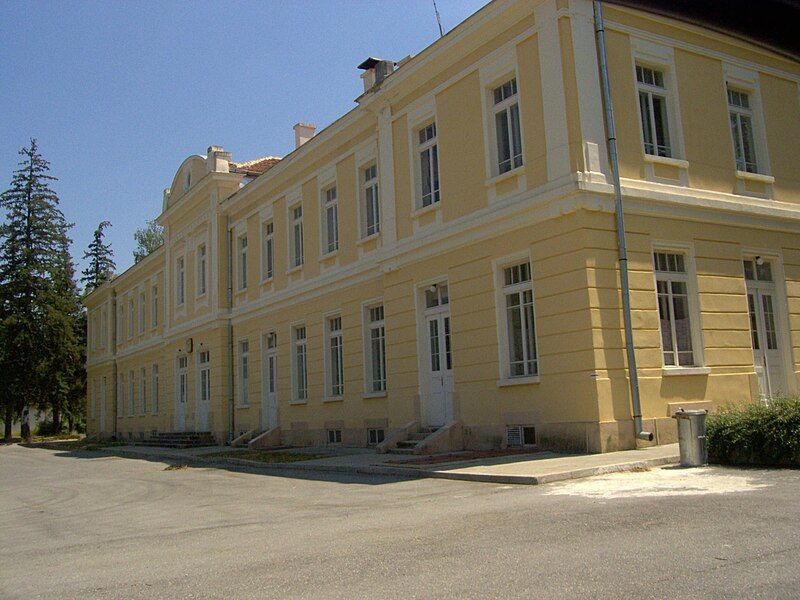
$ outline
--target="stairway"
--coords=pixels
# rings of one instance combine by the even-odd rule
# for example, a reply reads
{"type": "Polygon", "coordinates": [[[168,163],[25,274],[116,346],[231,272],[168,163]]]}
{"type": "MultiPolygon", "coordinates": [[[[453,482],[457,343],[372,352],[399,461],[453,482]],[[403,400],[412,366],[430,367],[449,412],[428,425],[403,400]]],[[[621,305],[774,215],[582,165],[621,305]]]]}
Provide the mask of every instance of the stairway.
{"type": "Polygon", "coordinates": [[[393,449],[389,452],[396,454],[413,455],[418,445],[427,438],[438,431],[439,427],[423,427],[418,432],[410,434],[406,440],[400,441],[397,442],[396,448],[393,449]]]}
{"type": "Polygon", "coordinates": [[[180,449],[212,446],[217,445],[212,432],[159,432],[153,437],[146,440],[136,441],[134,445],[176,448],[180,449]]]}

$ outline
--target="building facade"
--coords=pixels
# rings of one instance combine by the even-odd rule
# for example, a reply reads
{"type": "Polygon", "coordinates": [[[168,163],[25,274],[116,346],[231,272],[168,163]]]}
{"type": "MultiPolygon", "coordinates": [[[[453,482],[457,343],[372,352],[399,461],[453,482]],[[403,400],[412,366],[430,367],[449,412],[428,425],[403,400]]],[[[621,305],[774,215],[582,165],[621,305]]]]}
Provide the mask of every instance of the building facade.
{"type": "MultiPolygon", "coordinates": [[[[377,445],[421,427],[442,428],[451,447],[481,448],[528,444],[601,452],[635,446],[622,319],[614,206],[591,3],[586,0],[495,0],[421,53],[396,63],[371,59],[362,64],[365,91],[354,109],[317,134],[297,125],[298,149],[283,158],[237,163],[219,146],[185,160],[165,194],[159,222],[166,230],[162,248],[88,296],[89,435],[141,439],[160,431],[211,431],[220,443],[245,434],[271,443],[377,445]]],[[[680,407],[714,407],[797,391],[800,347],[800,64],[744,41],[652,14],[605,4],[606,37],[627,229],[633,326],[644,422],[659,444],[675,440],[673,413],[680,407]]]]}

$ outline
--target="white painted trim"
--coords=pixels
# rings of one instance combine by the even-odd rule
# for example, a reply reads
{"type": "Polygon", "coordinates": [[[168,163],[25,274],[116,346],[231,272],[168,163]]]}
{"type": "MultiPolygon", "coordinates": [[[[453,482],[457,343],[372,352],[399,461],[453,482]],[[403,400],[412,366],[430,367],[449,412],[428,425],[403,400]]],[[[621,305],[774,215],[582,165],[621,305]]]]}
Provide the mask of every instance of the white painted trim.
{"type": "Polygon", "coordinates": [[[709,375],[711,372],[711,368],[699,366],[697,367],[685,367],[663,366],[661,372],[662,376],[681,376],[704,375],[709,375]]]}

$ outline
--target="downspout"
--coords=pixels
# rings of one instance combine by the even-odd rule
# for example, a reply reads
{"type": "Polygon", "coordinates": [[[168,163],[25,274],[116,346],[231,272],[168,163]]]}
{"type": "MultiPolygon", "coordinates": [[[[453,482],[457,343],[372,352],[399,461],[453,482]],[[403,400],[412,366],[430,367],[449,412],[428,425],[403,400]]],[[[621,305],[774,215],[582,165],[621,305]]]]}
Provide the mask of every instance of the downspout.
{"type": "Polygon", "coordinates": [[[229,436],[228,443],[230,444],[235,437],[234,382],[234,347],[232,317],[233,281],[232,266],[233,256],[233,242],[231,226],[231,218],[227,215],[226,228],[227,262],[226,260],[227,312],[228,316],[227,323],[228,345],[228,390],[229,400],[228,404],[229,436]]]}
{"type": "Polygon", "coordinates": [[[629,378],[632,400],[634,428],[636,438],[649,441],[653,441],[653,433],[644,431],[643,427],[638,378],[633,337],[631,313],[627,250],[617,148],[617,144],[606,53],[605,34],[600,0],[593,0],[593,7],[596,38],[602,89],[607,137],[615,198],[615,210],[624,325],[629,378]]]}
{"type": "Polygon", "coordinates": [[[113,437],[115,441],[118,439],[118,425],[117,421],[118,417],[118,396],[119,392],[118,385],[118,369],[116,356],[117,344],[117,308],[116,289],[112,290],[110,316],[112,336],[111,337],[112,367],[112,372],[113,394],[112,398],[113,412],[113,437]]]}

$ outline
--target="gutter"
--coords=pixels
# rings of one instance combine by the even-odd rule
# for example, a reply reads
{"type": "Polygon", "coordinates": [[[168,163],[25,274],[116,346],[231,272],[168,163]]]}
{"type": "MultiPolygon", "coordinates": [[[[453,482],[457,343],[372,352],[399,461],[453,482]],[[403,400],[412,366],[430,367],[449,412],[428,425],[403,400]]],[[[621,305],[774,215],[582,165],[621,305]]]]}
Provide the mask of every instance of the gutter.
{"type": "Polygon", "coordinates": [[[228,392],[229,396],[228,417],[229,430],[228,441],[228,445],[234,440],[235,423],[235,415],[234,404],[235,400],[234,391],[234,348],[232,314],[233,282],[233,276],[232,272],[233,264],[233,238],[231,226],[231,218],[229,214],[226,217],[226,242],[228,255],[226,263],[227,277],[226,276],[227,314],[228,354],[228,392]]]}
{"type": "Polygon", "coordinates": [[[643,429],[638,377],[633,339],[627,252],[624,218],[624,211],[619,171],[616,135],[607,60],[601,0],[594,0],[593,5],[596,40],[604,108],[605,108],[605,124],[615,198],[615,210],[623,313],[629,380],[631,392],[635,438],[652,442],[654,434],[643,429]]]}
{"type": "Polygon", "coordinates": [[[113,413],[113,438],[118,441],[118,399],[119,395],[118,382],[117,349],[117,302],[116,289],[112,289],[110,308],[110,319],[112,335],[111,343],[112,361],[112,377],[113,393],[112,397],[113,413]]]}

